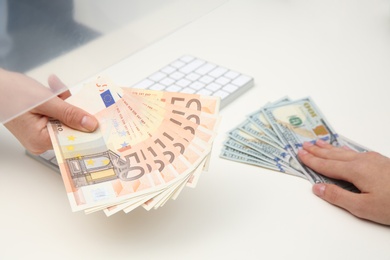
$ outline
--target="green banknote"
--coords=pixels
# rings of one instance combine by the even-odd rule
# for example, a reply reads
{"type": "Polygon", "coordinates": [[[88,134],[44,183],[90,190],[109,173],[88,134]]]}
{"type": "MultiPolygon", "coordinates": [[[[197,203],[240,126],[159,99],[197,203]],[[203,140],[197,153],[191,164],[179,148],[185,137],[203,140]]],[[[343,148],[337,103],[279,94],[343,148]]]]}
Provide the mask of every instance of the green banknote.
{"type": "MultiPolygon", "coordinates": [[[[312,98],[308,97],[296,100],[291,100],[288,98],[283,98],[276,102],[270,103],[264,106],[252,113],[237,127],[228,132],[228,141],[225,141],[222,153],[227,153],[220,156],[227,159],[233,155],[238,155],[227,148],[231,148],[242,152],[233,160],[245,162],[253,160],[258,153],[267,159],[257,158],[261,162],[268,160],[276,162],[274,166],[280,167],[280,171],[288,171],[294,175],[307,179],[312,183],[332,183],[351,191],[358,192],[357,188],[350,183],[329,178],[314,171],[300,162],[297,155],[304,142],[315,142],[319,139],[325,141],[334,146],[346,146],[353,150],[360,152],[369,151],[365,147],[342,136],[338,135],[315,103],[312,98]],[[242,145],[244,147],[239,147],[237,143],[242,145]]],[[[260,166],[261,163],[256,161],[255,165],[260,166]]],[[[270,168],[267,164],[264,168],[270,168]]]]}

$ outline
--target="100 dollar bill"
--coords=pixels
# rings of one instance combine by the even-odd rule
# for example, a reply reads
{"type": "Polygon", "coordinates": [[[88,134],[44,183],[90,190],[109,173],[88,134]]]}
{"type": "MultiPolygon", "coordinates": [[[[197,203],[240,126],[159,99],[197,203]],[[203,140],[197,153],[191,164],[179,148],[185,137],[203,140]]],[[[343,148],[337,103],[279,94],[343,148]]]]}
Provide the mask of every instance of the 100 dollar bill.
{"type": "MultiPolygon", "coordinates": [[[[229,131],[228,138],[243,145],[246,149],[237,149],[243,153],[237,154],[227,148],[235,148],[228,144],[230,141],[225,141],[221,156],[224,158],[253,164],[259,166],[263,164],[265,168],[270,169],[269,165],[255,156],[258,152],[268,160],[279,161],[284,165],[282,169],[288,169],[295,175],[306,178],[312,183],[331,183],[352,191],[358,191],[356,187],[350,183],[329,178],[314,171],[300,162],[297,155],[304,142],[314,142],[319,139],[323,140],[334,146],[346,146],[361,153],[368,150],[366,148],[346,138],[340,137],[330,124],[314,102],[309,96],[298,100],[292,100],[285,98],[267,105],[261,108],[248,116],[247,120],[234,129],[229,131]]],[[[276,164],[272,167],[278,167],[276,164]]]]}

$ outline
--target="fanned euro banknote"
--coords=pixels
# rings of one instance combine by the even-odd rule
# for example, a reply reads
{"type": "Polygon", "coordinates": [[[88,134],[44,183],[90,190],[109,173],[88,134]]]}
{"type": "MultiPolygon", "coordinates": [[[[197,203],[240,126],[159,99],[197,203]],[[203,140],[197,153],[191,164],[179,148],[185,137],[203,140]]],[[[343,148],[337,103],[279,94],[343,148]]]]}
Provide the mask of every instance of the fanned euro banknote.
{"type": "Polygon", "coordinates": [[[220,157],[230,160],[253,165],[297,176],[306,179],[312,183],[332,183],[350,191],[359,192],[355,186],[348,182],[332,179],[322,175],[314,171],[300,162],[297,156],[298,151],[304,142],[314,142],[319,139],[321,139],[335,146],[346,146],[353,150],[360,152],[367,152],[367,148],[340,135],[336,132],[314,102],[312,98],[307,97],[297,100],[291,100],[288,98],[283,98],[275,102],[267,104],[251,114],[240,124],[228,133],[221,152],[220,157]]]}
{"type": "Polygon", "coordinates": [[[86,133],[74,130],[53,119],[49,122],[48,127],[64,184],[73,211],[83,210],[87,213],[102,211],[109,216],[121,211],[128,213],[138,207],[143,207],[147,210],[160,208],[170,199],[176,199],[185,186],[195,187],[201,173],[207,170],[211,150],[219,122],[220,98],[190,94],[155,91],[121,87],[104,77],[98,77],[95,81],[85,84],[77,94],[71,97],[67,101],[95,115],[99,122],[99,127],[94,133],[86,133]]]}

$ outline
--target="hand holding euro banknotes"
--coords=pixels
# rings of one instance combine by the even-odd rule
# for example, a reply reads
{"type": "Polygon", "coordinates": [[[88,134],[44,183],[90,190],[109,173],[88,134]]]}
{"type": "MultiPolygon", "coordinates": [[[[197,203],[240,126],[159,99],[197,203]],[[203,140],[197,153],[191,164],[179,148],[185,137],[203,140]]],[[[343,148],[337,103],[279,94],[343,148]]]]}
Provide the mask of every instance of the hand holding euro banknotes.
{"type": "Polygon", "coordinates": [[[120,211],[129,212],[140,206],[148,210],[162,206],[171,198],[175,199],[186,185],[194,188],[201,173],[207,169],[209,157],[219,120],[219,98],[198,95],[127,88],[121,88],[106,78],[99,77],[96,81],[86,84],[80,92],[68,99],[69,103],[81,107],[96,117],[99,122],[99,128],[93,133],[84,133],[67,127],[57,120],[50,121],[48,127],[68,197],[73,211],[85,210],[86,214],[102,210],[109,216],[120,211]]]}

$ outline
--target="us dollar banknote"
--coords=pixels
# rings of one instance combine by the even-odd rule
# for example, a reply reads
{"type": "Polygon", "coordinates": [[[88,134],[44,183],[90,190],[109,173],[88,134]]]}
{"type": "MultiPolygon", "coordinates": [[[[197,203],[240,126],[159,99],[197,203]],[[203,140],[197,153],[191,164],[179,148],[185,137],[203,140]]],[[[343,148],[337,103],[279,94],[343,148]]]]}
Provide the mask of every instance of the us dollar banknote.
{"type": "MultiPolygon", "coordinates": [[[[318,138],[336,147],[346,146],[353,150],[360,152],[365,152],[369,150],[361,145],[346,138],[337,133],[315,103],[313,99],[309,97],[296,100],[292,100],[284,98],[276,102],[270,103],[260,108],[249,116],[237,127],[228,132],[228,136],[221,151],[221,157],[229,159],[227,155],[232,155],[231,148],[233,148],[230,144],[232,139],[247,148],[236,149],[242,153],[233,160],[237,161],[242,160],[243,163],[253,162],[256,157],[253,150],[259,153],[269,160],[277,162],[273,167],[281,166],[277,170],[289,173],[306,179],[313,183],[328,183],[335,184],[343,188],[351,191],[358,192],[357,188],[350,183],[343,181],[329,178],[318,173],[300,162],[297,155],[304,142],[310,142],[315,143],[318,138]],[[266,143],[267,147],[256,145],[260,143],[266,143]],[[273,151],[268,146],[275,147],[273,151]]],[[[253,165],[260,166],[262,162],[265,169],[274,169],[267,164],[263,163],[266,160],[257,160],[253,165]]]]}

